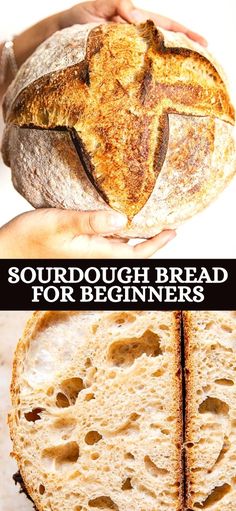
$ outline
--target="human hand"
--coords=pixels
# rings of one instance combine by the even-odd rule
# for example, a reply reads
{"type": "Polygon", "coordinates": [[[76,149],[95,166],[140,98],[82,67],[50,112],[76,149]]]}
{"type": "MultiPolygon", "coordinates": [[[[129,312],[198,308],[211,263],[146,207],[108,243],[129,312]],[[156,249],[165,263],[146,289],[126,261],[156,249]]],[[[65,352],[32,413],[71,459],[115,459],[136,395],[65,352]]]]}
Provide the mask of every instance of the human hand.
{"type": "Polygon", "coordinates": [[[164,16],[140,9],[136,8],[130,0],[96,0],[78,4],[60,14],[60,21],[61,29],[76,23],[103,22],[112,21],[117,22],[140,23],[150,19],[158,26],[171,31],[184,33],[191,39],[206,47],[207,43],[203,37],[180,24],[164,16]]]}
{"type": "MultiPolygon", "coordinates": [[[[190,30],[184,26],[166,17],[140,9],[135,8],[131,0],[95,0],[77,4],[73,7],[69,9],[55,14],[42,20],[20,34],[14,37],[14,51],[16,60],[16,64],[20,67],[24,61],[28,58],[43,41],[49,37],[56,31],[77,23],[82,24],[92,22],[101,22],[114,21],[132,23],[140,23],[149,19],[153,20],[156,25],[171,31],[184,33],[191,39],[204,46],[208,46],[206,40],[201,36],[190,30]]],[[[3,95],[7,87],[13,78],[11,69],[7,69],[4,81],[0,86],[0,100],[3,95]]],[[[3,49],[3,44],[0,44],[0,56],[3,49]]]]}
{"type": "Polygon", "coordinates": [[[0,258],[115,258],[119,259],[128,258],[148,258],[175,236],[175,230],[166,230],[154,237],[135,246],[130,246],[123,239],[104,237],[114,235],[125,227],[127,219],[124,215],[114,212],[103,211],[91,212],[79,212],[70,210],[50,209],[40,209],[21,214],[0,229],[0,258]]]}

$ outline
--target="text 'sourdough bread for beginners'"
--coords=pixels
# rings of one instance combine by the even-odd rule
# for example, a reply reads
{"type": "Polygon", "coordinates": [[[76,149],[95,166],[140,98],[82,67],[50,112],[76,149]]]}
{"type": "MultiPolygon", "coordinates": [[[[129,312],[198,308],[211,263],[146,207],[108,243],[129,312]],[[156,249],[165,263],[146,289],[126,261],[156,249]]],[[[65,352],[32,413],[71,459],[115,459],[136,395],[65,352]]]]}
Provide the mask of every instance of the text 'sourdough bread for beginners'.
{"type": "Polygon", "coordinates": [[[181,452],[182,432],[180,348],[180,327],[179,314],[171,312],[140,312],[51,312],[35,313],[29,322],[16,350],[11,391],[13,407],[9,420],[14,454],[26,487],[34,502],[38,511],[90,511],[94,510],[137,511],[145,510],[182,511],[182,457],[181,452]]]}
{"type": "Polygon", "coordinates": [[[222,71],[207,51],[181,34],[176,34],[155,28],[152,21],[139,26],[125,24],[77,25],[56,33],[41,45],[21,68],[5,97],[4,110],[6,125],[3,147],[4,161],[11,166],[14,186],[36,207],[57,207],[87,210],[112,208],[126,214],[130,220],[128,229],[122,234],[132,237],[150,237],[165,227],[174,227],[203,208],[224,188],[235,172],[234,112],[222,71]]]}

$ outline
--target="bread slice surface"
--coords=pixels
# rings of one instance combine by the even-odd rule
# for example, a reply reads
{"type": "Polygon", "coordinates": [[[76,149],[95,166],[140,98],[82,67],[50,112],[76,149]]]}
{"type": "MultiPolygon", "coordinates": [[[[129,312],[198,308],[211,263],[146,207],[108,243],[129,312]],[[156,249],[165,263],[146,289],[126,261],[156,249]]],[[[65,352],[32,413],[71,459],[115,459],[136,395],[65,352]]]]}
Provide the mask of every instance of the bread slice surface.
{"type": "Polygon", "coordinates": [[[186,456],[187,510],[209,509],[211,511],[235,511],[236,505],[236,366],[236,311],[199,311],[184,313],[185,360],[186,378],[186,436],[185,440],[186,456]]]}
{"type": "Polygon", "coordinates": [[[16,349],[11,390],[13,407],[9,417],[9,421],[14,453],[27,488],[39,511],[90,511],[96,509],[123,511],[182,511],[182,466],[181,453],[182,437],[181,382],[179,313],[170,312],[37,312],[32,316],[16,349]]]}

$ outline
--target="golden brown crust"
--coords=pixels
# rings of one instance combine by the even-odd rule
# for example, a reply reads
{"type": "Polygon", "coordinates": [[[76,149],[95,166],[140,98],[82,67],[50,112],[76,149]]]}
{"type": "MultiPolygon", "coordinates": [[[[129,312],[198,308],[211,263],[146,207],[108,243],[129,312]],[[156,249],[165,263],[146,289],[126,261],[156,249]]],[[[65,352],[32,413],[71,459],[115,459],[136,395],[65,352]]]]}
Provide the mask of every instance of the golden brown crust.
{"type": "Polygon", "coordinates": [[[76,132],[82,156],[82,162],[89,178],[102,196],[111,207],[125,213],[131,218],[140,211],[150,197],[163,164],[168,146],[168,114],[173,113],[198,116],[216,117],[234,125],[234,112],[225,86],[220,76],[214,67],[205,57],[190,49],[165,47],[163,35],[157,30],[152,22],[148,21],[138,29],[132,25],[125,28],[127,34],[123,37],[123,25],[109,24],[93,28],[88,37],[86,58],[83,62],[44,76],[25,88],[15,99],[8,115],[7,122],[22,126],[34,126],[45,129],[62,128],[66,129],[71,128],[76,132]]]}
{"type": "Polygon", "coordinates": [[[185,445],[184,453],[185,469],[184,478],[185,476],[185,499],[186,509],[190,510],[194,504],[194,498],[191,491],[193,480],[191,469],[192,464],[191,451],[191,441],[192,437],[191,422],[192,424],[191,417],[192,412],[191,403],[193,402],[192,398],[193,390],[193,371],[191,359],[191,351],[190,347],[192,327],[191,313],[186,311],[183,314],[184,349],[185,359],[185,370],[184,374],[185,382],[185,445]]]}
{"type": "Polygon", "coordinates": [[[185,442],[185,450],[186,507],[189,511],[199,509],[211,508],[218,511],[235,510],[235,465],[233,461],[235,457],[235,390],[235,352],[234,348],[235,334],[235,311],[194,311],[184,313],[185,373],[186,399],[185,442]]]}
{"type": "Polygon", "coordinates": [[[175,327],[175,334],[176,356],[176,365],[177,371],[175,377],[175,390],[176,388],[175,397],[176,403],[180,404],[178,410],[179,414],[179,425],[178,430],[176,436],[176,444],[179,448],[179,456],[177,465],[177,469],[178,479],[180,483],[179,492],[179,507],[178,511],[182,511],[184,504],[184,483],[183,460],[183,453],[182,449],[183,441],[183,411],[182,388],[182,382],[183,378],[181,360],[181,312],[179,311],[174,312],[176,322],[175,327]]]}

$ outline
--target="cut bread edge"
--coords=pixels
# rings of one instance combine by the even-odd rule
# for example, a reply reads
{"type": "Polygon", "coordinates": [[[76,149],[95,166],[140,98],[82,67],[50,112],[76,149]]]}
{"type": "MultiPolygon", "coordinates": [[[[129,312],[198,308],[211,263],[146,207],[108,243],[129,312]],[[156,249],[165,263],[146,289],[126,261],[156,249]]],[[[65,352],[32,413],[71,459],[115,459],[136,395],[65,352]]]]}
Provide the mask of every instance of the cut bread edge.
{"type": "MultiPolygon", "coordinates": [[[[175,342],[175,365],[176,369],[175,382],[175,391],[176,411],[179,415],[178,425],[176,425],[176,437],[175,444],[176,456],[178,459],[177,465],[172,469],[176,471],[179,484],[179,495],[176,499],[176,511],[182,511],[183,507],[183,499],[184,495],[183,490],[182,450],[183,440],[182,411],[182,380],[181,357],[180,332],[180,328],[181,312],[173,312],[172,327],[171,331],[175,342]]],[[[65,317],[71,314],[77,314],[79,312],[54,312],[48,311],[46,312],[35,312],[29,320],[26,325],[23,333],[16,349],[14,358],[11,389],[11,395],[13,407],[17,405],[18,386],[21,373],[21,365],[24,360],[25,353],[37,330],[43,328],[44,325],[54,317],[65,317]]],[[[45,511],[45,508],[30,482],[29,477],[22,461],[21,456],[14,447],[14,443],[16,435],[14,413],[9,413],[9,423],[10,433],[13,443],[13,452],[12,454],[15,458],[19,467],[27,491],[33,499],[38,511],[45,511]]],[[[84,314],[82,311],[78,314],[84,314]]]]}

